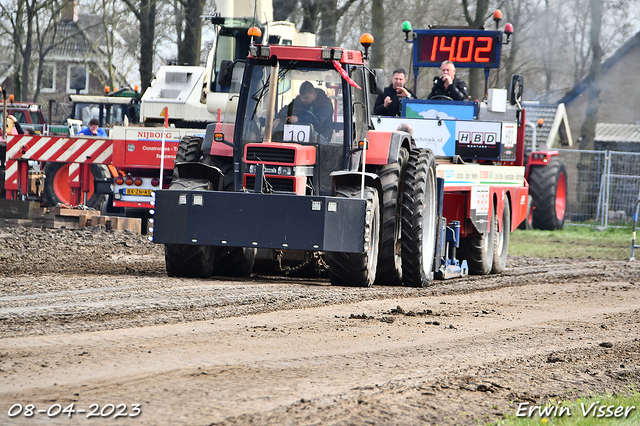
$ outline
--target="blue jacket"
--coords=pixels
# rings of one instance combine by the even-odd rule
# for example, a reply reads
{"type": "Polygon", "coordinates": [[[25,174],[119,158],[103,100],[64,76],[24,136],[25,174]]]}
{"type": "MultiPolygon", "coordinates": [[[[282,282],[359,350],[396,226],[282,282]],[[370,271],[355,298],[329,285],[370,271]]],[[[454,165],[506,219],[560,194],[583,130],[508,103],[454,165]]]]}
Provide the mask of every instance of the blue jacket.
{"type": "Polygon", "coordinates": [[[77,135],[96,136],[102,136],[106,137],[108,136],[106,132],[103,128],[99,127],[98,127],[96,135],[92,134],[89,127],[87,127],[78,132],[77,135]]]}

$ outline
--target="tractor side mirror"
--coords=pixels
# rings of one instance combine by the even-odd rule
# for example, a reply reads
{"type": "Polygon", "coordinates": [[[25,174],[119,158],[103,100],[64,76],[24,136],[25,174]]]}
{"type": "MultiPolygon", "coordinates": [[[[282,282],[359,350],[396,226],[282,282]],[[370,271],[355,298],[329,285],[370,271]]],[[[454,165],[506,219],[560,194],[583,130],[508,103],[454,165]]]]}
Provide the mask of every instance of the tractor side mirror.
{"type": "Polygon", "coordinates": [[[524,78],[520,75],[514,74],[511,78],[510,89],[509,93],[510,105],[514,105],[522,103],[523,87],[524,78]]]}
{"type": "Polygon", "coordinates": [[[222,87],[227,87],[231,85],[232,78],[234,65],[235,62],[228,60],[221,61],[220,69],[218,75],[218,84],[222,87]]]}
{"type": "Polygon", "coordinates": [[[385,85],[384,76],[384,69],[377,68],[369,71],[369,81],[370,93],[378,95],[383,93],[385,85]]]}

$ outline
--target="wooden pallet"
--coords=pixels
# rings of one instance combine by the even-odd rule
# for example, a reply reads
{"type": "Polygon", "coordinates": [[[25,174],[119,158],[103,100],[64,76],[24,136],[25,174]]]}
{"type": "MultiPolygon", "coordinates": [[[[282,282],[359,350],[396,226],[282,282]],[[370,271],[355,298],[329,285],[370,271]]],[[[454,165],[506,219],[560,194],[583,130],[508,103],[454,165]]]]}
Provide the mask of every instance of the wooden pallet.
{"type": "Polygon", "coordinates": [[[78,229],[90,226],[104,226],[107,230],[122,231],[127,230],[141,235],[141,228],[142,222],[140,218],[132,218],[100,215],[99,213],[77,209],[64,209],[54,208],[48,213],[27,219],[0,218],[0,227],[15,227],[19,226],[32,227],[41,227],[57,229],[63,228],[70,229],[78,229]]]}

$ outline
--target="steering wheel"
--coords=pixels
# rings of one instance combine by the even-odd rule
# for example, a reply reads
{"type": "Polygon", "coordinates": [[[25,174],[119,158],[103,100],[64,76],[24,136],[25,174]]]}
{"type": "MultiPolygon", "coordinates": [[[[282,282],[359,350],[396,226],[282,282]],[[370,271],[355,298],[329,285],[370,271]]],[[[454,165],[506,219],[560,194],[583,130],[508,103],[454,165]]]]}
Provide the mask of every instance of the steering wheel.
{"type": "Polygon", "coordinates": [[[454,100],[450,97],[445,95],[436,95],[428,99],[435,100],[447,100],[452,101],[454,100]]]}
{"type": "Polygon", "coordinates": [[[317,117],[311,111],[305,110],[298,110],[300,111],[295,111],[295,116],[297,116],[298,120],[296,124],[313,124],[318,122],[317,117]]]}

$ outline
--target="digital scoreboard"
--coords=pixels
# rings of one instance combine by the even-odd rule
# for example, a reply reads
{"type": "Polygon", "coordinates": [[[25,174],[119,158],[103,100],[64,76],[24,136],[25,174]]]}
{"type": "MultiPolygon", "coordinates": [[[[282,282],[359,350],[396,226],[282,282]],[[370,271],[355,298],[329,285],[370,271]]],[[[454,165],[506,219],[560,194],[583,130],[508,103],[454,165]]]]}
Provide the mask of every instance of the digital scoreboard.
{"type": "Polygon", "coordinates": [[[480,68],[495,68],[499,66],[502,41],[502,31],[458,29],[431,29],[429,30],[415,30],[416,40],[414,51],[414,66],[427,67],[439,67],[444,60],[451,60],[457,67],[480,68]]]}

